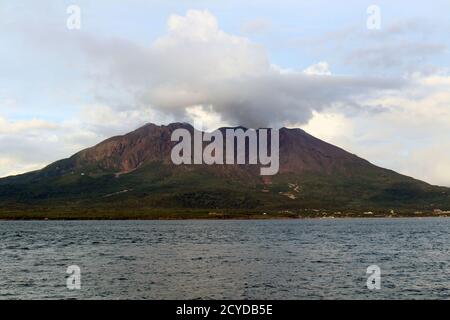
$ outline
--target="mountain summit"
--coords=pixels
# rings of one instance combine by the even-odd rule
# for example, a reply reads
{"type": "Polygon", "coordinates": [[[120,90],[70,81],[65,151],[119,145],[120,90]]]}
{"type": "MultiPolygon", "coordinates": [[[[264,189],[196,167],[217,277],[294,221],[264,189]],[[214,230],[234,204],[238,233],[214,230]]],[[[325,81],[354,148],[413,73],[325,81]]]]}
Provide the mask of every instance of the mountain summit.
{"type": "Polygon", "coordinates": [[[193,132],[194,128],[186,123],[173,123],[168,125],[148,124],[127,134],[110,138],[90,148],[81,151],[69,158],[58,161],[40,170],[16,176],[0,179],[0,206],[8,210],[44,211],[55,210],[75,212],[108,212],[125,211],[140,212],[159,209],[206,210],[286,211],[306,210],[361,211],[368,210],[391,212],[397,210],[433,210],[437,208],[445,209],[450,207],[450,193],[448,188],[432,186],[424,182],[376,166],[365,160],[314,137],[300,129],[281,128],[279,132],[280,171],[275,176],[260,176],[258,165],[173,165],[170,155],[172,148],[176,143],[171,141],[171,134],[175,129],[183,128],[193,132]]]}

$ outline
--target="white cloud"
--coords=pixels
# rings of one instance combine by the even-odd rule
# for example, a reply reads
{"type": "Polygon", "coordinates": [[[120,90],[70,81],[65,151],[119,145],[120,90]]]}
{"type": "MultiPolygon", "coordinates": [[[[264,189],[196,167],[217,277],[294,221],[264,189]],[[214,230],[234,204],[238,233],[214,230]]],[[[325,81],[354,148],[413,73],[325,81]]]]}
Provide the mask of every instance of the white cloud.
{"type": "Polygon", "coordinates": [[[303,71],[305,74],[312,75],[331,75],[331,73],[329,65],[327,62],[320,62],[311,66],[310,66],[303,71]]]}
{"type": "Polygon", "coordinates": [[[13,133],[14,134],[26,132],[28,133],[33,132],[37,130],[52,130],[58,128],[57,124],[46,121],[39,119],[23,120],[13,121],[9,121],[3,117],[0,116],[0,134],[9,134],[13,133]]]}
{"type": "Polygon", "coordinates": [[[268,54],[264,48],[246,38],[229,34],[220,29],[217,19],[207,11],[189,10],[185,16],[173,15],[168,19],[167,33],[156,40],[147,48],[119,39],[107,40],[79,37],[79,44],[90,60],[94,70],[101,70],[96,79],[106,87],[115,89],[114,93],[121,91],[124,96],[133,96],[134,100],[128,102],[129,109],[151,110],[181,121],[190,119],[188,108],[199,105],[208,107],[211,112],[219,115],[222,121],[234,125],[242,125],[250,127],[277,126],[287,121],[305,123],[310,119],[313,111],[319,111],[337,103],[358,107],[358,97],[370,95],[377,91],[392,90],[401,87],[405,82],[401,79],[387,79],[331,75],[328,63],[322,62],[309,68],[305,72],[278,68],[270,63],[268,54]]]}
{"type": "Polygon", "coordinates": [[[268,31],[272,26],[272,24],[270,20],[265,18],[256,18],[258,19],[249,20],[244,22],[241,26],[241,32],[245,35],[261,34],[268,31]]]}
{"type": "Polygon", "coordinates": [[[207,106],[197,105],[186,108],[186,111],[190,119],[190,123],[191,123],[195,126],[197,123],[203,127],[197,129],[204,131],[213,131],[221,127],[226,127],[231,125],[223,121],[219,113],[214,112],[212,106],[207,106]]]}
{"type": "Polygon", "coordinates": [[[166,119],[150,109],[126,109],[118,110],[106,104],[90,104],[82,107],[76,119],[74,119],[70,125],[74,128],[84,127],[89,132],[95,132],[99,136],[108,137],[120,133],[126,133],[135,129],[140,126],[153,121],[159,122],[171,120],[170,119],[166,119]]]}
{"type": "Polygon", "coordinates": [[[361,112],[352,116],[342,114],[339,109],[331,108],[324,112],[314,114],[313,118],[303,127],[307,132],[365,158],[378,165],[392,169],[404,174],[435,184],[450,186],[450,144],[449,140],[450,124],[450,93],[448,87],[450,76],[442,73],[429,76],[415,75],[411,86],[406,87],[402,90],[380,95],[367,103],[382,106],[383,111],[375,114],[361,112]]]}
{"type": "Polygon", "coordinates": [[[33,163],[9,156],[0,156],[0,177],[15,175],[40,169],[48,163],[33,163]]]}
{"type": "Polygon", "coordinates": [[[300,127],[304,130],[313,135],[325,141],[333,141],[339,145],[343,146],[348,139],[354,134],[353,129],[353,125],[352,120],[339,113],[327,112],[320,113],[314,112],[312,117],[309,122],[305,125],[297,124],[289,125],[289,127],[300,127]]]}
{"type": "Polygon", "coordinates": [[[94,104],[81,107],[79,113],[70,120],[55,123],[39,119],[18,120],[12,121],[0,115],[0,150],[5,150],[0,156],[0,177],[18,174],[40,169],[53,162],[70,156],[83,149],[94,145],[112,136],[127,133],[146,123],[155,120],[158,116],[150,110],[125,110],[119,111],[107,105],[101,104],[94,104]]]}
{"type": "Polygon", "coordinates": [[[12,121],[0,115],[0,147],[3,151],[0,155],[0,177],[18,174],[39,169],[57,160],[68,157],[84,148],[91,146],[113,135],[127,132],[135,128],[137,119],[128,115],[118,116],[116,112],[108,113],[107,108],[94,111],[92,107],[85,107],[92,112],[82,111],[75,119],[59,123],[54,123],[40,119],[18,120],[12,121]]]}

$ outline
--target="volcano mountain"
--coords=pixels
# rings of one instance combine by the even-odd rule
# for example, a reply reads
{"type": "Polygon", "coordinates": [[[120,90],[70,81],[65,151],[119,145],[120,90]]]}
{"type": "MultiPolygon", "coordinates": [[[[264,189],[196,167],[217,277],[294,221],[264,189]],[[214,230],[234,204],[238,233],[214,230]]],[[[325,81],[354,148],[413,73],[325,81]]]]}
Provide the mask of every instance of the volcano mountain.
{"type": "Polygon", "coordinates": [[[0,218],[75,218],[98,219],[131,218],[235,217],[260,215],[271,216],[334,216],[393,215],[435,214],[450,209],[450,189],[429,184],[374,165],[364,159],[314,137],[300,129],[281,128],[279,132],[280,165],[278,174],[271,176],[261,176],[257,165],[174,165],[171,160],[171,151],[176,142],[171,141],[171,134],[175,129],[183,128],[193,132],[194,128],[186,123],[173,123],[168,125],[148,124],[127,134],[110,138],[90,148],[80,151],[69,158],[58,161],[40,170],[0,179],[0,218]]]}

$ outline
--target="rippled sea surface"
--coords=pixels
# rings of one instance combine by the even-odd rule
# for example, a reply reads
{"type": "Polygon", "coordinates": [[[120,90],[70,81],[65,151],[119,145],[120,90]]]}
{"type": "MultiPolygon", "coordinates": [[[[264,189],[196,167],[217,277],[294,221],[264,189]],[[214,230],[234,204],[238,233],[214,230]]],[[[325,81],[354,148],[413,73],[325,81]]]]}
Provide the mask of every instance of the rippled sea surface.
{"type": "Polygon", "coordinates": [[[355,219],[309,220],[231,221],[46,221],[0,222],[0,299],[278,299],[445,299],[450,297],[450,219],[355,219]],[[381,268],[381,289],[372,291],[366,288],[366,268],[374,263],[381,268]],[[66,288],[67,268],[70,264],[81,267],[81,290],[71,291],[66,288]]]}

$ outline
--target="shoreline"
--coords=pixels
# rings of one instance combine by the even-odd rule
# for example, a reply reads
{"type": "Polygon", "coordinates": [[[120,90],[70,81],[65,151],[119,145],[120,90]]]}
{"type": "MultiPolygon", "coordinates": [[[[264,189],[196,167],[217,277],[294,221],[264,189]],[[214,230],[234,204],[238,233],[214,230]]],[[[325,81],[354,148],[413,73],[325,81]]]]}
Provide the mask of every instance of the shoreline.
{"type": "Polygon", "coordinates": [[[313,216],[295,217],[275,216],[269,217],[261,215],[253,215],[246,217],[239,216],[215,217],[194,217],[190,216],[186,217],[151,217],[129,218],[117,216],[103,217],[94,216],[90,217],[49,217],[32,217],[28,216],[6,217],[0,217],[0,222],[17,221],[96,221],[243,221],[247,220],[249,221],[292,220],[336,220],[359,219],[390,219],[394,220],[405,219],[425,219],[430,218],[434,219],[441,218],[450,218],[450,215],[404,215],[392,216],[388,215],[384,216],[363,216],[359,215],[351,216],[343,216],[337,217],[333,216],[325,217],[313,216]]]}
{"type": "Polygon", "coordinates": [[[22,220],[45,221],[49,220],[60,221],[77,220],[81,221],[104,220],[161,220],[165,221],[176,220],[287,220],[320,219],[330,220],[337,219],[350,219],[357,218],[361,219],[390,218],[394,219],[403,218],[429,218],[450,217],[450,212],[438,209],[425,209],[420,210],[410,209],[377,209],[359,208],[347,209],[341,208],[332,209],[328,208],[278,209],[271,208],[253,209],[216,209],[184,208],[151,208],[147,207],[135,208],[106,208],[100,207],[80,208],[60,205],[51,207],[28,207],[0,208],[0,221],[18,221],[22,220]]]}

